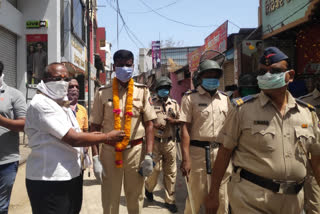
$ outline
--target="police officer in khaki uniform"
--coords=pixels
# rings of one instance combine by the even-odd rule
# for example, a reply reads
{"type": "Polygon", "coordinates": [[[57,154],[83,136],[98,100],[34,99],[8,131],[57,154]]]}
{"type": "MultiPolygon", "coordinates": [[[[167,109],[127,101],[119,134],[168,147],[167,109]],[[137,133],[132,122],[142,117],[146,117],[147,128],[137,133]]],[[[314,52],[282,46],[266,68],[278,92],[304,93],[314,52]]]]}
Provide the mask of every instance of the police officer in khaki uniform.
{"type": "MultiPolygon", "coordinates": [[[[320,213],[320,188],[317,184],[315,179],[313,175],[310,173],[312,175],[308,175],[306,179],[304,187],[305,195],[305,210],[306,214],[316,214],[320,213]]],[[[316,108],[316,112],[318,116],[319,119],[320,117],[320,74],[319,74],[314,77],[315,87],[314,91],[304,96],[299,98],[303,101],[312,105],[316,108]]],[[[311,170],[308,170],[308,172],[311,172],[311,170]]]]}
{"type": "MultiPolygon", "coordinates": [[[[132,106],[132,113],[128,112],[131,116],[130,139],[128,146],[122,152],[122,161],[115,160],[116,154],[115,148],[104,144],[100,150],[99,158],[97,148],[93,148],[93,158],[94,172],[97,179],[102,181],[102,201],[104,214],[118,214],[120,201],[121,188],[123,183],[127,206],[128,214],[140,214],[143,204],[144,177],[138,173],[141,167],[144,176],[149,176],[153,170],[152,152],[154,136],[152,120],[156,119],[157,117],[151,104],[151,100],[148,89],[143,85],[134,83],[133,87],[132,106]],[[115,163],[119,164],[120,162],[123,164],[122,168],[117,168],[115,163]],[[145,151],[143,145],[143,138],[146,138],[145,151]]],[[[114,68],[118,82],[119,110],[114,109],[115,102],[113,99],[113,87],[106,87],[102,88],[96,93],[90,119],[92,132],[101,129],[105,132],[114,129],[114,116],[115,112],[119,111],[122,129],[124,129],[125,123],[127,97],[130,96],[130,85],[133,69],[133,56],[132,52],[125,50],[119,50],[114,55],[114,68]]]]}
{"type": "MultiPolygon", "coordinates": [[[[222,70],[220,66],[217,62],[210,60],[203,60],[199,66],[198,81],[194,81],[199,83],[197,89],[187,93],[182,99],[180,121],[183,123],[181,128],[182,132],[181,142],[183,159],[181,165],[181,170],[184,176],[188,176],[193,201],[189,201],[189,196],[187,200],[184,213],[188,214],[192,213],[192,204],[194,209],[195,213],[199,213],[201,207],[208,192],[209,187],[206,163],[206,152],[205,148],[211,148],[209,159],[211,166],[215,159],[219,146],[217,142],[217,137],[223,125],[230,107],[230,102],[227,95],[217,90],[219,83],[219,79],[222,75],[222,70]]],[[[230,171],[225,175],[223,183],[219,191],[220,195],[220,204],[219,213],[223,214],[228,212],[227,182],[231,171],[231,166],[230,171]]]]}
{"type": "Polygon", "coordinates": [[[176,147],[175,143],[176,127],[179,122],[179,105],[175,100],[169,97],[172,82],[168,77],[164,76],[157,80],[155,86],[156,92],[156,96],[153,100],[153,106],[158,118],[154,122],[154,132],[155,140],[153,152],[154,158],[156,165],[150,177],[148,177],[145,184],[146,188],[146,196],[149,201],[153,201],[153,195],[152,193],[157,183],[161,167],[163,170],[163,178],[165,190],[165,207],[173,213],[177,213],[177,207],[175,204],[175,187],[177,171],[176,162],[176,147]]]}
{"type": "Polygon", "coordinates": [[[216,191],[219,187],[223,176],[231,158],[234,166],[232,177],[228,187],[229,196],[232,213],[247,214],[265,213],[280,214],[288,213],[293,214],[300,214],[303,208],[303,193],[302,189],[307,173],[306,167],[311,163],[316,179],[320,183],[320,163],[319,122],[313,107],[301,101],[294,99],[287,89],[287,84],[293,80],[295,72],[288,67],[288,57],[275,47],[265,48],[264,54],[260,60],[260,71],[258,77],[259,88],[263,91],[244,100],[240,98],[236,101],[237,107],[231,110],[222,129],[219,139],[222,145],[219,149],[216,161],[213,168],[212,182],[210,193],[206,199],[205,205],[208,214],[216,213],[219,204],[218,195],[216,191]]]}

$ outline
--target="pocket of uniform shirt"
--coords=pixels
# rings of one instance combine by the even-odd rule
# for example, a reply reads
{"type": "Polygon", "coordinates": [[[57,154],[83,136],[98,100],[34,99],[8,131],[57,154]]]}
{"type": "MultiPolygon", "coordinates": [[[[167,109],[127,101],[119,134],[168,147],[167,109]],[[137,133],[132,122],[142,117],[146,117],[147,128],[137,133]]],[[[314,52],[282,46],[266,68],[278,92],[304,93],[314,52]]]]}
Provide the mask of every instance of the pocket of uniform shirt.
{"type": "Polygon", "coordinates": [[[113,102],[109,101],[106,103],[107,108],[108,107],[109,108],[113,108],[113,102]]]}
{"type": "Polygon", "coordinates": [[[198,112],[198,115],[199,113],[201,117],[207,118],[209,116],[210,112],[208,110],[204,109],[200,109],[198,112]]]}
{"type": "Polygon", "coordinates": [[[259,125],[253,125],[251,128],[252,134],[255,138],[254,140],[257,142],[261,149],[263,149],[269,151],[274,151],[277,143],[274,139],[275,133],[275,127],[271,126],[259,125]]]}
{"type": "Polygon", "coordinates": [[[296,140],[297,139],[303,143],[312,143],[312,139],[313,141],[315,138],[315,136],[313,132],[312,127],[303,128],[299,126],[297,126],[293,129],[295,129],[296,140]]]}
{"type": "Polygon", "coordinates": [[[133,117],[139,117],[140,113],[142,110],[142,104],[141,102],[133,101],[133,107],[132,109],[133,117]]]}

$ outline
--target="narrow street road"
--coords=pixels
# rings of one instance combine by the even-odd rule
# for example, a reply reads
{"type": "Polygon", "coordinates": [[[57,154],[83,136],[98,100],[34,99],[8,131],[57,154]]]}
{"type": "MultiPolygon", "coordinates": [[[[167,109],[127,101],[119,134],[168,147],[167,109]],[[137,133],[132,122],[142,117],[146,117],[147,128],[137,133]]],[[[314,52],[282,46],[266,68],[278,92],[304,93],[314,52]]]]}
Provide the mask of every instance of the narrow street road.
{"type": "MultiPolygon", "coordinates": [[[[31,209],[26,190],[25,183],[25,164],[21,164],[19,168],[16,180],[14,186],[9,210],[9,214],[32,214],[31,209]]],[[[97,184],[92,171],[89,178],[87,170],[85,173],[83,203],[82,207],[81,214],[98,214],[102,213],[101,195],[100,185],[97,184]]],[[[159,213],[165,214],[170,213],[164,206],[164,192],[162,183],[162,179],[163,178],[159,177],[159,182],[154,193],[154,197],[155,201],[151,203],[145,200],[144,206],[142,214],[155,214],[159,213]]],[[[179,212],[177,213],[183,213],[185,201],[187,194],[186,188],[182,177],[179,170],[178,177],[176,187],[176,199],[179,212]]],[[[120,206],[120,213],[123,214],[127,213],[125,197],[123,191],[121,195],[120,206]]]]}

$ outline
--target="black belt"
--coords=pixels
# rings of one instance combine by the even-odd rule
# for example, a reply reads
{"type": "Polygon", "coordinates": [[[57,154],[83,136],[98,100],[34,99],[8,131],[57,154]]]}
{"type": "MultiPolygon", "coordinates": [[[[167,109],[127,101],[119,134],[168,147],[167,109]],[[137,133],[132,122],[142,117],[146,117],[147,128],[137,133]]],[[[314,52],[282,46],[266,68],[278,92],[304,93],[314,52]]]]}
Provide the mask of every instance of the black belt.
{"type": "Polygon", "coordinates": [[[174,138],[170,137],[166,138],[161,138],[154,136],[155,140],[161,143],[164,142],[168,142],[172,140],[174,138]]]}
{"type": "Polygon", "coordinates": [[[191,146],[199,147],[204,148],[209,146],[209,147],[213,148],[217,148],[221,145],[218,143],[214,142],[212,143],[208,141],[201,141],[195,140],[191,140],[190,143],[191,146]]]}
{"type": "MultiPolygon", "coordinates": [[[[298,194],[302,188],[304,184],[304,179],[300,182],[277,181],[259,176],[248,171],[244,169],[241,169],[240,173],[240,177],[245,179],[259,186],[270,190],[276,193],[289,194],[298,194]]],[[[235,173],[239,167],[235,167],[234,169],[235,173]]]]}

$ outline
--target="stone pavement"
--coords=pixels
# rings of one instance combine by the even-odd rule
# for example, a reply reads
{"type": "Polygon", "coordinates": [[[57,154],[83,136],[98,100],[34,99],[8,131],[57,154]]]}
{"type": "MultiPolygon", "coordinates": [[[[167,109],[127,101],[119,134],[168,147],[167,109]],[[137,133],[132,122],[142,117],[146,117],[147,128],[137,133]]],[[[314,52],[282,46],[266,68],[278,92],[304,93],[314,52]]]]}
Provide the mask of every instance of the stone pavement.
{"type": "MultiPolygon", "coordinates": [[[[80,214],[102,213],[101,195],[101,190],[100,185],[98,185],[96,181],[92,172],[90,173],[91,177],[88,177],[88,172],[86,172],[84,179],[83,202],[83,206],[80,214]]],[[[155,214],[159,213],[166,214],[171,214],[164,206],[164,202],[165,203],[163,199],[165,195],[163,188],[162,181],[162,176],[159,176],[158,184],[154,192],[154,202],[149,202],[145,200],[143,209],[141,214],[155,214]]],[[[186,186],[185,188],[184,180],[179,171],[176,187],[176,200],[179,214],[183,213],[185,202],[187,195],[186,186]]],[[[124,214],[127,213],[125,196],[123,190],[120,197],[120,214],[124,214]]]]}
{"type": "MultiPolygon", "coordinates": [[[[13,190],[12,197],[10,204],[9,214],[20,214],[22,213],[27,214],[31,213],[31,209],[26,190],[25,183],[25,162],[27,157],[30,153],[30,150],[27,145],[27,139],[23,144],[23,133],[20,136],[21,141],[20,146],[20,151],[21,157],[20,164],[16,180],[14,186],[13,190]]],[[[85,171],[84,179],[83,194],[83,203],[82,207],[81,214],[98,214],[102,213],[101,192],[100,185],[96,181],[92,169],[90,169],[90,178],[88,174],[89,169],[85,171]]],[[[162,181],[162,177],[160,174],[158,184],[154,192],[154,202],[148,202],[145,199],[144,207],[141,214],[151,214],[164,213],[162,214],[170,213],[164,206],[164,201],[163,199],[165,194],[163,188],[162,181]]],[[[178,174],[176,188],[176,201],[178,209],[178,213],[183,213],[185,202],[187,195],[186,187],[182,176],[179,169],[178,174]]],[[[124,214],[127,213],[125,196],[123,190],[122,192],[120,202],[120,214],[124,214]]],[[[180,166],[180,162],[177,162],[178,166],[180,166]]]]}

